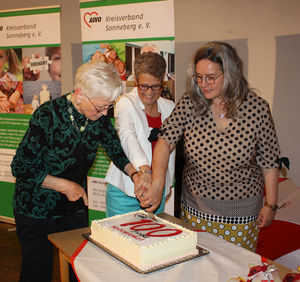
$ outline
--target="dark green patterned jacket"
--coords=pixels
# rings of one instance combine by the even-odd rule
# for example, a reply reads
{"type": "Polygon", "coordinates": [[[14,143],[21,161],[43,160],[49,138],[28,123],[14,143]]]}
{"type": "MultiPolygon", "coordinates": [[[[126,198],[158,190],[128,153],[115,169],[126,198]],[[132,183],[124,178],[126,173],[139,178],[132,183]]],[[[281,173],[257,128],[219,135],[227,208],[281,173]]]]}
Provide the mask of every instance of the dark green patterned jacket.
{"type": "Polygon", "coordinates": [[[16,213],[25,215],[34,218],[58,218],[75,213],[82,212],[85,207],[82,198],[74,202],[70,202],[65,195],[53,190],[42,188],[41,185],[44,179],[48,174],[73,181],[81,185],[86,189],[86,179],[87,173],[94,161],[100,143],[107,154],[118,168],[122,170],[129,162],[123,151],[119,140],[111,122],[107,116],[102,116],[96,121],[89,121],[85,131],[81,132],[72,125],[67,107],[72,107],[73,115],[75,120],[78,125],[84,124],[86,119],[85,116],[80,114],[71,103],[68,103],[65,95],[42,105],[34,113],[29,123],[29,127],[24,137],[17,150],[11,165],[12,173],[16,178],[16,186],[13,201],[13,206],[16,213]]]}

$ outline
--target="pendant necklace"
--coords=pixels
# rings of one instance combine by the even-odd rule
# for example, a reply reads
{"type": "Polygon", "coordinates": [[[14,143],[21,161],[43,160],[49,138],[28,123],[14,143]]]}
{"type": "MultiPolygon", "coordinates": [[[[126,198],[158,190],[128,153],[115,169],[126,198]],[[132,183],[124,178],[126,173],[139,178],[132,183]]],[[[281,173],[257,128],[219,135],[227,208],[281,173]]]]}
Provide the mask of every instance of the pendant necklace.
{"type": "Polygon", "coordinates": [[[226,116],[222,113],[220,115],[219,113],[219,118],[222,119],[226,116]]]}
{"type": "Polygon", "coordinates": [[[71,100],[72,96],[70,95],[74,92],[70,92],[72,93],[68,94],[66,98],[67,98],[68,102],[68,108],[69,116],[73,126],[78,130],[78,131],[83,132],[85,131],[86,127],[88,124],[88,118],[86,118],[84,125],[83,125],[79,127],[76,122],[73,115],[73,111],[71,105],[71,100]]]}

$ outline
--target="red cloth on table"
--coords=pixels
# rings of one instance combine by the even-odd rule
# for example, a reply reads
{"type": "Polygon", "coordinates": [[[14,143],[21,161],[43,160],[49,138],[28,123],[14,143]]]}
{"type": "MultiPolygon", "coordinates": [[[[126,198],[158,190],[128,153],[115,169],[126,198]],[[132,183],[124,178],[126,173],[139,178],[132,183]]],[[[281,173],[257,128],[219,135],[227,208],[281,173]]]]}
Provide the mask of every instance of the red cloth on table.
{"type": "Polygon", "coordinates": [[[256,253],[261,255],[272,260],[274,260],[284,255],[296,250],[300,248],[300,226],[294,223],[278,220],[273,220],[270,226],[261,229],[259,235],[256,253]]]}

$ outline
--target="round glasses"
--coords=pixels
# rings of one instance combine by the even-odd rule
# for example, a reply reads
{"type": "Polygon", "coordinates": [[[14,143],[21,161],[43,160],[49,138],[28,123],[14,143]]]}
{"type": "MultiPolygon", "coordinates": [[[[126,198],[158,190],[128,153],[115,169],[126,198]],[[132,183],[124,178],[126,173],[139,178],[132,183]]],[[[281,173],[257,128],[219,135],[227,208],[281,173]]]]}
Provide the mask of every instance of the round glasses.
{"type": "Polygon", "coordinates": [[[114,107],[115,106],[115,102],[114,102],[111,104],[107,106],[97,108],[96,106],[92,101],[87,95],[85,95],[88,99],[95,109],[97,113],[101,113],[110,109],[114,107]]]}
{"type": "Polygon", "coordinates": [[[137,86],[139,90],[143,91],[147,91],[150,87],[153,91],[158,91],[162,89],[163,85],[161,84],[150,85],[142,84],[138,84],[137,86]]]}
{"type": "Polygon", "coordinates": [[[197,84],[202,84],[204,79],[206,83],[207,81],[207,84],[211,85],[215,84],[216,79],[217,79],[224,73],[222,73],[220,74],[219,75],[215,77],[211,76],[204,76],[204,77],[198,74],[194,74],[193,76],[194,80],[197,84]]]}

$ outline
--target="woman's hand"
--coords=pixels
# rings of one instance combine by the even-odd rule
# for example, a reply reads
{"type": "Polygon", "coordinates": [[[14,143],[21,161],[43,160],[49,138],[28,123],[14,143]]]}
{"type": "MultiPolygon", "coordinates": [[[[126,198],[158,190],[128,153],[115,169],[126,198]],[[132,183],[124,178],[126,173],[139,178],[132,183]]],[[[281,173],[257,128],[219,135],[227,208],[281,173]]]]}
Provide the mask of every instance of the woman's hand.
{"type": "MultiPolygon", "coordinates": [[[[265,187],[265,202],[269,203],[271,205],[275,205],[278,201],[278,180],[279,170],[276,168],[263,168],[262,171],[263,171],[265,187]]],[[[260,212],[257,220],[259,228],[266,227],[270,225],[275,216],[276,212],[271,209],[271,208],[267,206],[263,206],[260,212]]]]}
{"type": "MultiPolygon", "coordinates": [[[[153,212],[159,207],[162,200],[163,194],[164,186],[157,182],[152,182],[151,186],[142,193],[138,194],[140,195],[138,198],[142,207],[146,209],[145,210],[149,212],[153,212]]],[[[136,196],[138,192],[136,192],[136,196]]],[[[142,189],[143,187],[139,188],[142,189]]]]}
{"type": "Polygon", "coordinates": [[[257,219],[258,227],[261,228],[269,226],[274,218],[276,213],[276,211],[274,211],[270,208],[265,206],[264,205],[260,211],[259,215],[257,219]]]}
{"type": "Polygon", "coordinates": [[[82,197],[85,205],[88,206],[88,200],[87,195],[83,187],[75,182],[63,178],[59,178],[51,175],[47,175],[44,180],[41,186],[44,188],[51,189],[66,195],[69,201],[76,201],[82,197]]]}
{"type": "Polygon", "coordinates": [[[76,201],[80,199],[82,196],[85,205],[88,206],[88,200],[87,195],[83,187],[73,181],[65,180],[66,182],[66,184],[62,189],[61,193],[65,194],[67,197],[69,201],[76,201]]]}
{"type": "Polygon", "coordinates": [[[152,173],[151,169],[148,165],[144,165],[139,167],[139,170],[136,170],[131,163],[129,163],[124,167],[124,172],[130,177],[134,184],[134,192],[136,196],[137,199],[141,198],[145,192],[150,187],[152,180],[152,173]]]}
{"type": "Polygon", "coordinates": [[[150,188],[150,186],[152,182],[152,172],[151,168],[147,165],[144,165],[139,167],[139,175],[140,177],[138,185],[139,187],[150,188]]]}
{"type": "Polygon", "coordinates": [[[147,212],[152,212],[156,210],[159,206],[161,202],[163,194],[165,183],[165,178],[168,165],[169,157],[171,152],[175,147],[175,145],[172,145],[163,139],[159,138],[155,146],[154,152],[152,160],[152,168],[153,172],[152,177],[152,183],[150,187],[139,199],[142,207],[144,207],[147,212]]]}
{"type": "MultiPolygon", "coordinates": [[[[143,197],[146,192],[150,188],[152,180],[152,178],[151,173],[147,173],[145,172],[143,173],[138,173],[133,176],[132,179],[134,183],[134,189],[136,197],[139,200],[143,197]]],[[[151,171],[150,169],[149,167],[149,171],[151,171]]],[[[143,171],[142,169],[141,171],[143,171]]]]}

